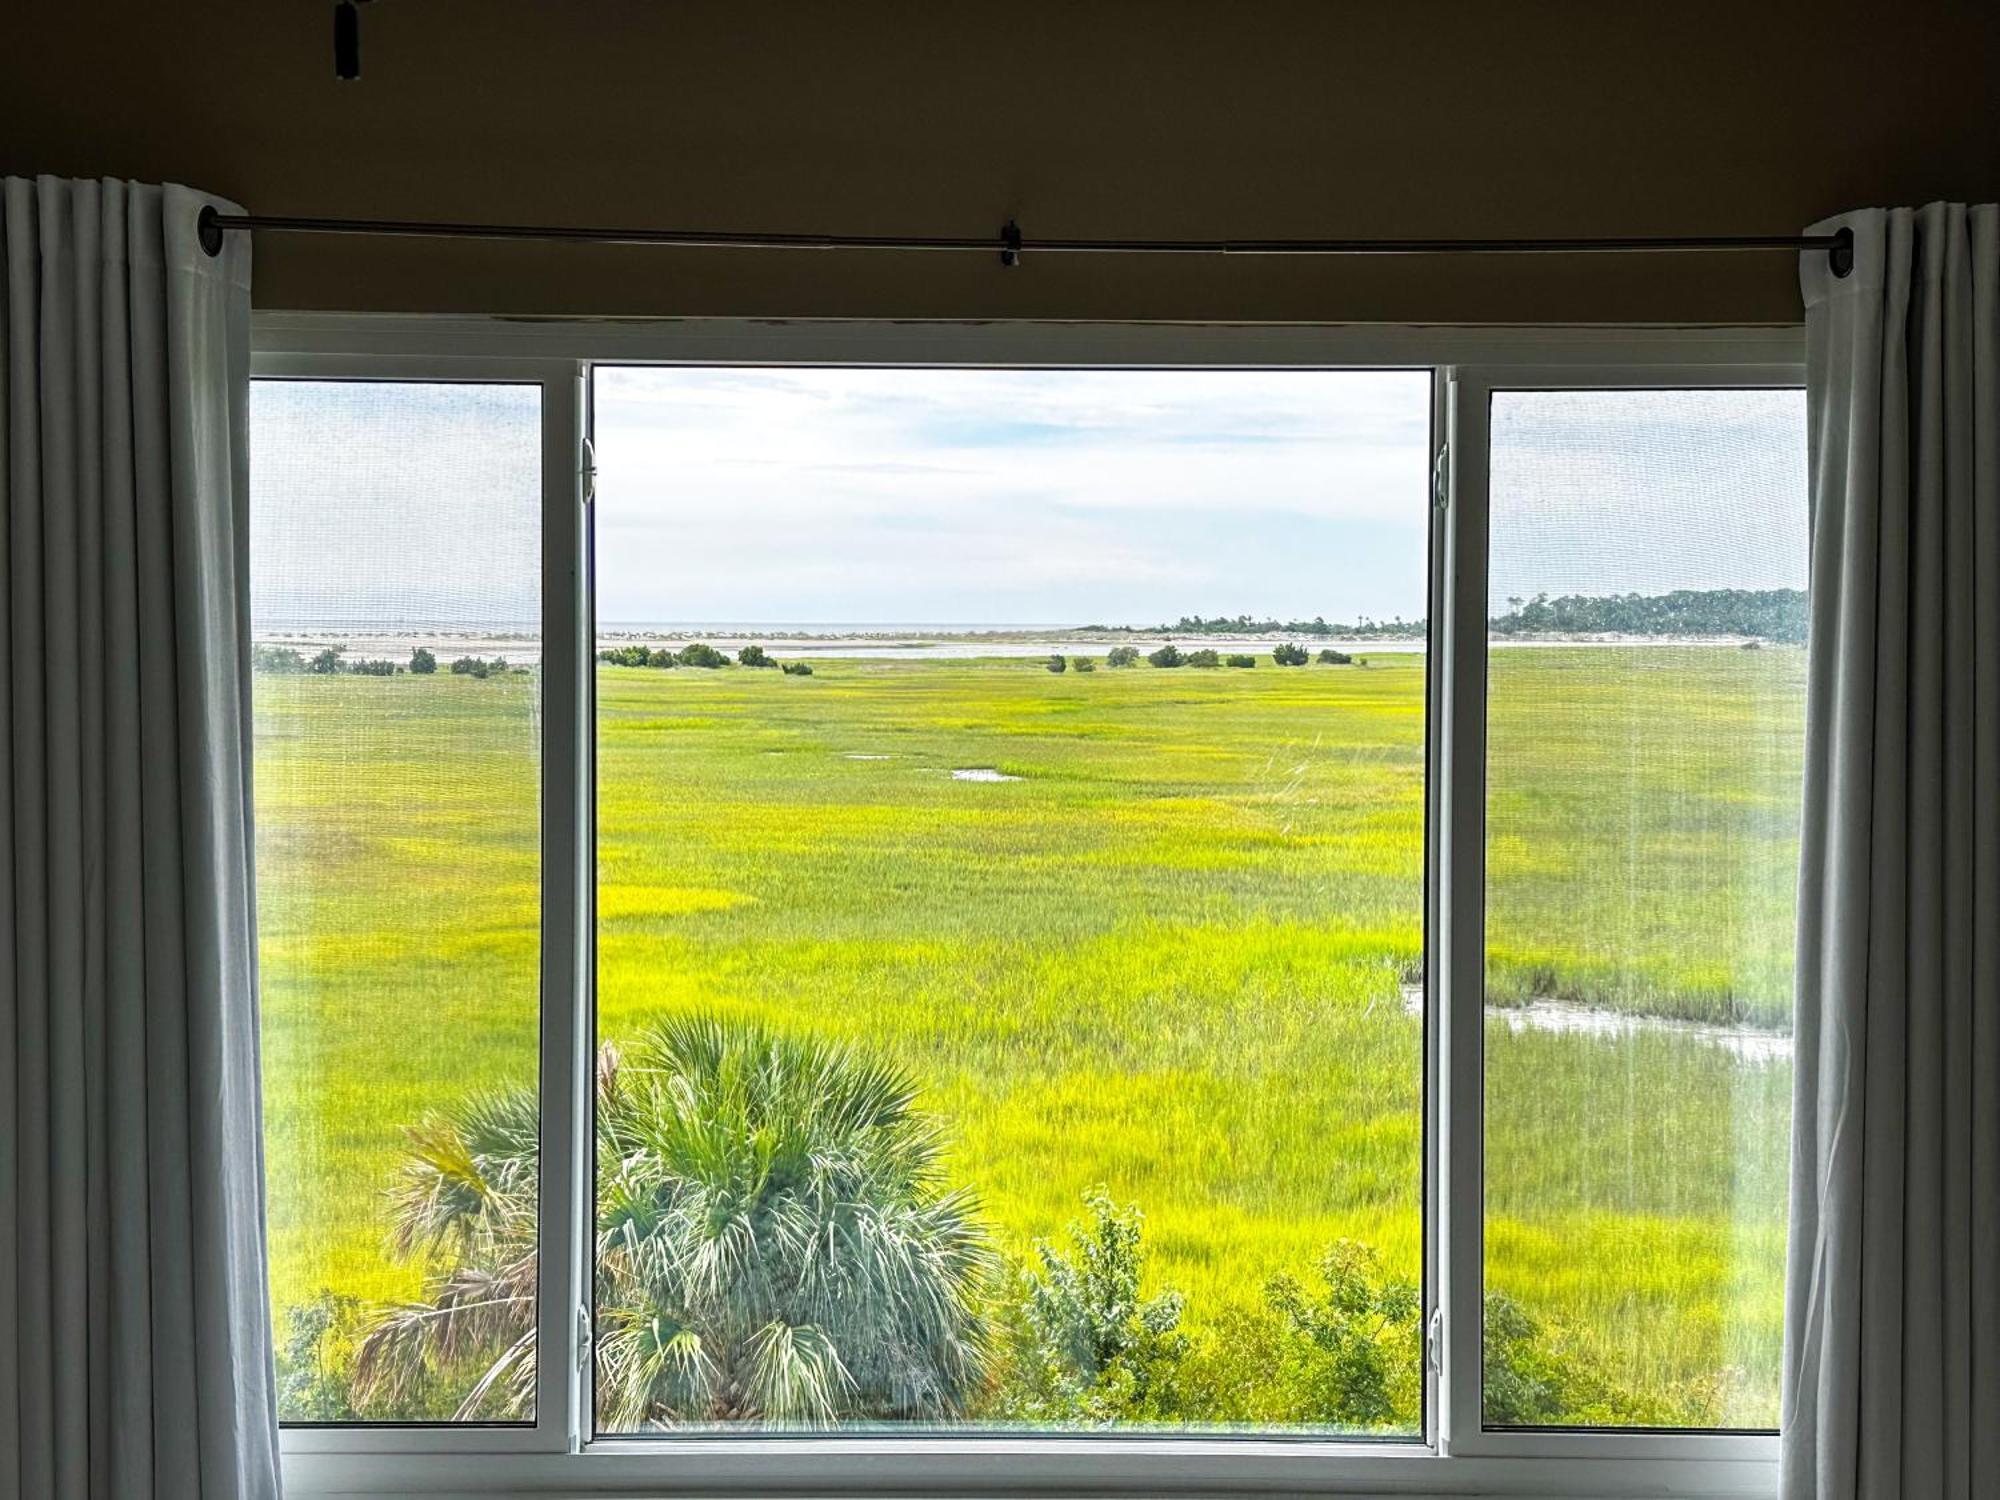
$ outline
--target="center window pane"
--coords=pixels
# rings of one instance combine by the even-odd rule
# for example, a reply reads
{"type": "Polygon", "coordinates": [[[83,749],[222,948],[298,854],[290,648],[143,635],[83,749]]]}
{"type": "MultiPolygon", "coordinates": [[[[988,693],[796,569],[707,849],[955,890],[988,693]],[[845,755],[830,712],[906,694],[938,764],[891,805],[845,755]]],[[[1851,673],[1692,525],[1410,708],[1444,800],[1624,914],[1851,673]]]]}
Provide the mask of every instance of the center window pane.
{"type": "Polygon", "coordinates": [[[894,1426],[1322,1431],[1409,1437],[1421,1433],[1425,685],[1430,379],[1426,373],[599,369],[596,373],[596,1418],[600,1432],[894,1426]]]}

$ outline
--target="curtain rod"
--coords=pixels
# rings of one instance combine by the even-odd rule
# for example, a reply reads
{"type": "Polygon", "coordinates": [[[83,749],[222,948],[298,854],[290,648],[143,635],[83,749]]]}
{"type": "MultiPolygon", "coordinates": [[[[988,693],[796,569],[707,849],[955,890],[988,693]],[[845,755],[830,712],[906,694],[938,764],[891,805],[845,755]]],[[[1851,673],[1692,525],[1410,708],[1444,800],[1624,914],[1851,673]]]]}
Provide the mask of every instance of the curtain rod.
{"type": "Polygon", "coordinates": [[[223,213],[210,206],[201,209],[197,224],[200,243],[210,256],[219,254],[226,231],[565,242],[722,248],[996,252],[1003,266],[1018,266],[1025,252],[1067,254],[1326,256],[1464,254],[1563,254],[1769,251],[1826,252],[1833,275],[1846,277],[1853,265],[1853,232],[1846,228],[1827,234],[1511,239],[1325,239],[1209,240],[1028,239],[1011,219],[995,237],[897,236],[377,220],[223,213]]]}

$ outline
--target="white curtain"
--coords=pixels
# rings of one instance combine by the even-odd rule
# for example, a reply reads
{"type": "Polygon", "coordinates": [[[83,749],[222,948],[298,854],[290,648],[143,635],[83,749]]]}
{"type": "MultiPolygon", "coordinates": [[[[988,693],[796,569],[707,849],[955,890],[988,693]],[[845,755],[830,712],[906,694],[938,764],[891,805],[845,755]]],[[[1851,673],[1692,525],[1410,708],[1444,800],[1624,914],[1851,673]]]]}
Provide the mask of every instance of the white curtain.
{"type": "Polygon", "coordinates": [[[246,665],[248,258],[240,235],[212,260],[195,240],[201,196],[176,187],[6,178],[0,204],[0,655],[0,820],[9,857],[0,863],[0,1496],[30,1500],[259,1500],[279,1492],[263,1231],[246,665]]]}
{"type": "Polygon", "coordinates": [[[1972,1500],[2000,1495],[2000,209],[1935,203],[1921,210],[1857,212],[1816,228],[1854,230],[1855,269],[1839,279],[1819,254],[1804,258],[1813,516],[1811,669],[1801,898],[1792,1213],[1787,1299],[1782,1492],[1786,1500],[1972,1500]]]}

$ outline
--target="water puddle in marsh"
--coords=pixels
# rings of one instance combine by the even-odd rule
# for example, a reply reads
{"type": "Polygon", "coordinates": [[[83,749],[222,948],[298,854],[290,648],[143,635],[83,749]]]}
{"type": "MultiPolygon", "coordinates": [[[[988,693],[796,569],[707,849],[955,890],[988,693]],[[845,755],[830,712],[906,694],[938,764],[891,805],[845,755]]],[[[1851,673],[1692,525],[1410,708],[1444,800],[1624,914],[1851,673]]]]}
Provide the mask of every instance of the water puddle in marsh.
{"type": "Polygon", "coordinates": [[[988,783],[1021,781],[1022,777],[1002,772],[993,768],[963,768],[951,770],[952,779],[962,781],[988,783]]]}
{"type": "MultiPolygon", "coordinates": [[[[1730,1027],[1666,1017],[1628,1014],[1604,1008],[1539,998],[1524,1005],[1486,1007],[1488,1021],[1500,1021],[1517,1033],[1534,1031],[1598,1037],[1609,1041],[1645,1033],[1676,1036],[1726,1051],[1741,1063],[1760,1064],[1790,1060],[1794,1048],[1791,1034],[1753,1027],[1730,1027]]],[[[1408,983],[1401,987],[1404,1008],[1410,1015],[1422,1014],[1423,986],[1408,983]]]]}

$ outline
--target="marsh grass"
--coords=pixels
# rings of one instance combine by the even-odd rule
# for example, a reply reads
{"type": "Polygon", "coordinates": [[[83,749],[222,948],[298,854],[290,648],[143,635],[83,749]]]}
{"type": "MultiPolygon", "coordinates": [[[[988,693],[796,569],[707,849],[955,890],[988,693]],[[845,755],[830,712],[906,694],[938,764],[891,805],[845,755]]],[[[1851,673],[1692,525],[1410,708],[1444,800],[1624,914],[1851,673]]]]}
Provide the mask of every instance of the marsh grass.
{"type": "MultiPolygon", "coordinates": [[[[1183,1291],[1193,1332],[1256,1303],[1269,1277],[1304,1273],[1340,1237],[1366,1242],[1393,1276],[1420,1279],[1421,1031],[1398,987],[1422,971],[1423,661],[1382,654],[1366,670],[1046,672],[1041,661],[825,660],[813,675],[599,668],[598,999],[601,1035],[624,1039],[653,1017],[697,1009],[881,1049],[913,1072],[951,1136],[949,1172],[978,1191],[1003,1249],[1024,1257],[1097,1185],[1146,1212],[1149,1281],[1183,1291]],[[1018,782],[954,781],[966,766],[997,768],[1018,782]]],[[[533,677],[259,678],[258,787],[274,1303],[283,1310],[327,1287],[372,1301],[412,1295],[422,1270],[386,1256],[387,1183],[411,1125],[439,1102],[535,1076],[537,860],[533,677]]],[[[1511,757],[1494,805],[1493,998],[1549,996],[1698,1019],[1779,1018],[1788,986],[1790,813],[1728,751],[1659,740],[1676,714],[1755,726],[1796,706],[1801,653],[1643,648],[1669,660],[1639,685],[1588,670],[1589,650],[1496,653],[1494,746],[1511,757]],[[1632,811],[1635,773],[1670,792],[1662,811],[1632,811]],[[1759,894],[1746,913],[1719,883],[1732,870],[1759,894]]],[[[1618,1379],[1715,1420],[1764,1421],[1774,1412],[1788,1072],[1668,1034],[1621,1043],[1492,1027],[1488,1073],[1508,1087],[1489,1129],[1490,1280],[1539,1314],[1562,1319],[1618,1379]]]]}

